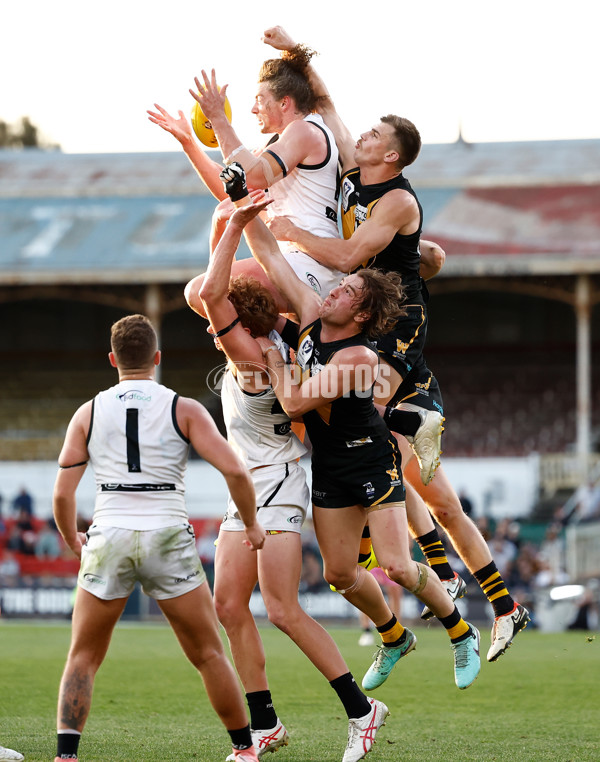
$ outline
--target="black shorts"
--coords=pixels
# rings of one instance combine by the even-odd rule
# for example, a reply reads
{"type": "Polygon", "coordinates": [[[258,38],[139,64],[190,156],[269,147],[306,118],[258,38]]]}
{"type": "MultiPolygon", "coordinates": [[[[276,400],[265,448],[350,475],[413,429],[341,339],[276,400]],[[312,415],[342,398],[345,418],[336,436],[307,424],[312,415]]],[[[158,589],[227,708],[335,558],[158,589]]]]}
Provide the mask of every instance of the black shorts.
{"type": "Polygon", "coordinates": [[[381,447],[376,445],[365,445],[355,449],[350,449],[336,458],[329,454],[323,458],[313,455],[312,470],[312,501],[315,506],[332,509],[360,505],[368,508],[378,504],[405,501],[405,490],[402,480],[401,455],[393,439],[386,443],[385,451],[381,453],[381,447]]]}
{"type": "Polygon", "coordinates": [[[406,305],[407,315],[399,319],[393,330],[376,340],[377,349],[382,358],[398,372],[404,380],[412,368],[423,363],[423,354],[426,338],[428,321],[426,307],[422,305],[406,305]]]}

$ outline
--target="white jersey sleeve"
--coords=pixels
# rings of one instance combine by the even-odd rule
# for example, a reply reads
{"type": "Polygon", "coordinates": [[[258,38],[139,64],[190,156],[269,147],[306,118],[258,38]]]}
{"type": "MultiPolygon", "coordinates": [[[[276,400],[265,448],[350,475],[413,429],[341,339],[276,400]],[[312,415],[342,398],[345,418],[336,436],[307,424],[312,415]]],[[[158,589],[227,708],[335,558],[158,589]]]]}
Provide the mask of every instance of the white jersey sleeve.
{"type": "MultiPolygon", "coordinates": [[[[337,223],[338,193],[340,176],[338,167],[339,155],[333,134],[325,124],[319,114],[309,114],[304,118],[322,130],[327,144],[327,155],[324,161],[315,165],[299,164],[281,179],[269,187],[267,195],[275,200],[267,209],[268,216],[287,216],[299,227],[307,230],[320,237],[340,237],[337,223]]],[[[282,252],[294,248],[291,242],[279,242],[282,252]]],[[[277,142],[272,145],[272,152],[277,155],[277,142]]]]}

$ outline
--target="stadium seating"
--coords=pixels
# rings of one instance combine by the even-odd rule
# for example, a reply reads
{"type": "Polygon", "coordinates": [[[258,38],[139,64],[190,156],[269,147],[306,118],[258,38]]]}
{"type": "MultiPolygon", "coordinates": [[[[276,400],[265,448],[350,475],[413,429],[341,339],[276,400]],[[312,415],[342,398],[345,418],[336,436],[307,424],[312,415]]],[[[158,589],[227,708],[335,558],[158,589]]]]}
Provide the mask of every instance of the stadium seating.
{"type": "MultiPolygon", "coordinates": [[[[537,365],[495,368],[485,365],[466,369],[464,365],[454,368],[445,364],[436,372],[442,387],[446,419],[443,445],[444,455],[452,457],[486,457],[521,456],[536,452],[543,454],[568,452],[575,441],[575,396],[572,370],[537,365]]],[[[105,375],[92,371],[57,370],[15,377],[0,372],[0,380],[4,393],[0,401],[0,419],[5,422],[0,433],[0,457],[6,460],[56,459],[70,418],[79,405],[94,395],[103,382],[108,386],[116,381],[109,371],[105,375]]],[[[164,382],[181,393],[201,399],[220,423],[218,398],[205,390],[203,374],[194,369],[175,369],[164,374],[164,382]]],[[[596,388],[593,403],[595,431],[600,427],[600,388],[596,388]]]]}
{"type": "MultiPolygon", "coordinates": [[[[446,425],[443,437],[443,451],[448,456],[463,457],[472,456],[483,457],[524,456],[534,452],[542,454],[564,453],[572,450],[576,439],[575,398],[575,385],[572,367],[533,364],[493,366],[485,362],[475,367],[463,364],[453,367],[443,364],[440,371],[435,370],[443,392],[446,425]]],[[[593,431],[600,428],[600,390],[596,389],[593,402],[593,431]]]]}
{"type": "MultiPolygon", "coordinates": [[[[15,551],[11,551],[11,556],[18,564],[20,577],[30,577],[63,578],[76,577],[79,569],[79,562],[62,542],[63,552],[61,556],[55,559],[39,558],[33,555],[15,551]]],[[[195,532],[196,538],[200,538],[203,534],[218,530],[221,519],[197,518],[190,520],[195,532]]],[[[4,532],[0,531],[0,562],[4,559],[6,551],[6,544],[15,524],[16,519],[8,518],[3,520],[4,532]]],[[[46,522],[35,517],[31,519],[35,532],[39,533],[46,522]]]]}

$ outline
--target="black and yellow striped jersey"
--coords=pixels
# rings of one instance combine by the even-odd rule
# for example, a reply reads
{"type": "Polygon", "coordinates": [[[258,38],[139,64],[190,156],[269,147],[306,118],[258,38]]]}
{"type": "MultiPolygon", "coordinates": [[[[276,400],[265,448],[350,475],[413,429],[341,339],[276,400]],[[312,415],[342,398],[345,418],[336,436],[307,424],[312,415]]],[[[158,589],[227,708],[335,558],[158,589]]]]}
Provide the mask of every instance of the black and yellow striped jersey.
{"type": "MultiPolygon", "coordinates": [[[[365,391],[351,391],[316,409],[304,413],[303,418],[313,449],[313,455],[325,460],[336,459],[341,456],[345,459],[360,452],[365,445],[372,445],[385,451],[389,448],[390,432],[373,405],[372,388],[365,391]]],[[[376,353],[376,347],[362,334],[332,342],[325,343],[321,341],[322,320],[318,319],[301,330],[295,362],[300,368],[303,382],[321,371],[339,350],[354,346],[366,346],[376,353]]]]}
{"type": "Polygon", "coordinates": [[[408,180],[401,174],[385,182],[369,185],[362,185],[359,168],[354,168],[343,174],[341,185],[342,225],[343,238],[349,239],[361,223],[370,217],[375,206],[385,193],[397,189],[405,190],[415,198],[419,209],[419,226],[416,232],[409,235],[396,234],[386,248],[375,256],[362,263],[357,269],[369,267],[378,268],[387,272],[391,271],[399,273],[407,291],[406,300],[409,304],[423,304],[422,281],[419,274],[420,260],[419,242],[422,230],[423,214],[421,205],[408,180]]]}

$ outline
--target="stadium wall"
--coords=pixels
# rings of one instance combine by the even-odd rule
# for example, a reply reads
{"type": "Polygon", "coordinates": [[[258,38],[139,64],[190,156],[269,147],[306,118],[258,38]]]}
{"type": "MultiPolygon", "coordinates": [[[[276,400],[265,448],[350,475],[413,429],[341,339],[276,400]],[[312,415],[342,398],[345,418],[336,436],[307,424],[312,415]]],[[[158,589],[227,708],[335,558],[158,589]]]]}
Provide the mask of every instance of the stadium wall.
{"type": "MultiPolygon", "coordinates": [[[[538,498],[539,455],[534,454],[524,458],[444,458],[444,468],[456,489],[463,488],[473,502],[475,516],[485,516],[497,520],[504,518],[525,518],[529,516],[538,498]]],[[[0,483],[8,515],[8,503],[24,486],[33,497],[36,518],[48,518],[52,512],[52,493],[58,465],[52,461],[23,462],[0,462],[0,483]]],[[[222,476],[211,466],[204,461],[192,460],[188,465],[186,480],[186,499],[190,518],[218,518],[224,514],[227,500],[226,484],[222,476]]],[[[82,479],[77,493],[79,514],[87,518],[92,518],[95,498],[95,486],[91,470],[87,470],[82,479]]],[[[310,464],[306,459],[302,463],[310,476],[310,464]]]]}

